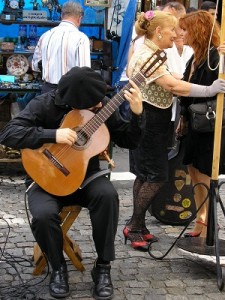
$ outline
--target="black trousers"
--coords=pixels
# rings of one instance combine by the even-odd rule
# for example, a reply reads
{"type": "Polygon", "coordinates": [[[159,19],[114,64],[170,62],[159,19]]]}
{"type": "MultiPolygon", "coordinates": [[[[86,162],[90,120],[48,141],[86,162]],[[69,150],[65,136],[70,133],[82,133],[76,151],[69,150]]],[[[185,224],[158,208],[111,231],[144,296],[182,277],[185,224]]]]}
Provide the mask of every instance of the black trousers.
{"type": "Polygon", "coordinates": [[[53,269],[57,270],[64,260],[63,253],[63,237],[60,222],[59,213],[63,206],[77,204],[88,209],[92,226],[92,236],[94,241],[97,254],[97,257],[107,261],[111,261],[115,259],[115,251],[114,244],[118,221],[119,209],[119,202],[118,195],[114,187],[107,177],[98,177],[82,189],[77,190],[76,192],[70,195],[61,197],[49,194],[42,189],[36,184],[33,185],[27,193],[28,197],[28,203],[30,211],[32,215],[32,230],[35,238],[43,252],[45,253],[53,269]]]}

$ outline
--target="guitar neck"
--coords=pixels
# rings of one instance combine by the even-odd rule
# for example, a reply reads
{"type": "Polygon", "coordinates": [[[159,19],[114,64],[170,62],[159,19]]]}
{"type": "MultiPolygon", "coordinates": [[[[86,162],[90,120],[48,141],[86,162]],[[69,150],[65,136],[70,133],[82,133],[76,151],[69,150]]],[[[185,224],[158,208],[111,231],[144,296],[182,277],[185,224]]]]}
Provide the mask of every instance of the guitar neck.
{"type": "MultiPolygon", "coordinates": [[[[124,94],[124,90],[128,90],[133,86],[129,83],[123,87],[118,94],[115,95],[97,114],[93,116],[83,128],[81,134],[90,138],[94,132],[104,123],[121,104],[125,101],[124,94]]],[[[166,58],[166,53],[163,51],[158,49],[157,51],[152,54],[152,55],[145,63],[137,74],[131,78],[134,83],[139,87],[145,80],[146,76],[149,77],[165,62],[166,58]]]]}
{"type": "MultiPolygon", "coordinates": [[[[133,86],[129,83],[127,83],[119,92],[119,93],[114,96],[102,109],[87,122],[82,129],[82,130],[86,135],[90,137],[115,111],[125,100],[124,95],[124,90],[128,90],[133,86]]],[[[145,80],[145,76],[141,73],[143,72],[138,72],[133,78],[132,76],[132,81],[138,86],[140,86],[145,80]]]]}

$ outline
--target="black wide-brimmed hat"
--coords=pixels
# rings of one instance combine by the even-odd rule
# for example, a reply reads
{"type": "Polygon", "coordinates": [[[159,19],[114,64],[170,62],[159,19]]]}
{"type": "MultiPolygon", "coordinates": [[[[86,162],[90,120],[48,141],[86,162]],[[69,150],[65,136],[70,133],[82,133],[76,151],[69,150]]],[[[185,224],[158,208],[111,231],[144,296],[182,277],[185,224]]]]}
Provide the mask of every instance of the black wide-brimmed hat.
{"type": "Polygon", "coordinates": [[[60,97],[58,98],[56,103],[62,105],[68,105],[76,109],[85,109],[93,107],[103,100],[105,96],[106,92],[106,84],[101,75],[92,69],[88,67],[73,67],[72,69],[62,76],[58,84],[58,93],[60,97]]]}

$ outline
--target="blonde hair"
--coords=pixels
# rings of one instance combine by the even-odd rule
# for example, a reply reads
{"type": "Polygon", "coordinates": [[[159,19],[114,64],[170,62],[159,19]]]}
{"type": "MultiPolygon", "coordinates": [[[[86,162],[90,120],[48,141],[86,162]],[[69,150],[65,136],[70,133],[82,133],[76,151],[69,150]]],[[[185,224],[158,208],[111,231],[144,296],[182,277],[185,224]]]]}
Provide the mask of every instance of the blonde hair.
{"type": "Polygon", "coordinates": [[[151,16],[149,19],[146,17],[147,11],[146,13],[142,12],[135,23],[135,30],[138,36],[142,36],[144,35],[148,38],[152,38],[157,27],[161,27],[163,28],[169,26],[174,26],[174,28],[177,24],[177,18],[170,13],[162,11],[157,11],[157,10],[151,12],[151,16]]]}

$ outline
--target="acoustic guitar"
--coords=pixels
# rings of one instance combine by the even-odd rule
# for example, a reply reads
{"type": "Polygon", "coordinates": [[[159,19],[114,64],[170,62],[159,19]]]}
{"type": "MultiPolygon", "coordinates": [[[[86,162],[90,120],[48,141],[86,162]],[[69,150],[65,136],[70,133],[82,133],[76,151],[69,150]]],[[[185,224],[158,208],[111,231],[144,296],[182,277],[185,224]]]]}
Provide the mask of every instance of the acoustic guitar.
{"type": "MultiPolygon", "coordinates": [[[[46,191],[54,195],[63,196],[73,193],[79,188],[85,177],[89,159],[105,150],[109,143],[110,138],[108,130],[104,123],[123,102],[125,100],[124,95],[124,90],[133,87],[129,83],[116,95],[96,114],[86,110],[72,110],[67,114],[60,127],[61,128],[70,128],[76,131],[77,135],[77,141],[71,146],[64,144],[45,144],[41,147],[37,149],[23,149],[21,152],[23,165],[26,171],[35,182],[46,191]]],[[[166,56],[165,52],[161,50],[157,50],[145,63],[140,70],[132,79],[138,86],[145,83],[145,78],[150,77],[166,60],[166,56]]]]}

